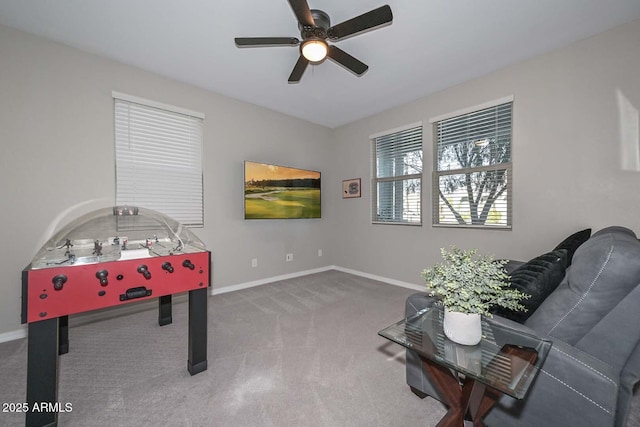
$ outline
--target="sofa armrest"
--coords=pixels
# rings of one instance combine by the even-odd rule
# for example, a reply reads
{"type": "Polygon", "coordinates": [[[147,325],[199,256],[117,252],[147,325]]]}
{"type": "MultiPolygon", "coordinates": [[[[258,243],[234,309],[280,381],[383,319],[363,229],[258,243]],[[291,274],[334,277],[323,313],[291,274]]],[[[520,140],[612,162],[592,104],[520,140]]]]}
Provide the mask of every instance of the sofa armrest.
{"type": "Polygon", "coordinates": [[[419,292],[411,295],[406,299],[405,306],[405,317],[409,317],[426,308],[429,308],[435,304],[436,299],[429,296],[427,292],[419,292]]]}
{"type": "MultiPolygon", "coordinates": [[[[486,417],[487,425],[510,425],[529,426],[552,425],[612,426],[615,422],[619,379],[617,370],[604,362],[566,343],[545,336],[554,343],[537,376],[523,400],[517,400],[505,395],[486,417]]],[[[521,331],[538,335],[531,329],[521,324],[494,315],[493,321],[521,331]]]]}
{"type": "MultiPolygon", "coordinates": [[[[440,395],[439,391],[431,383],[425,371],[419,355],[414,350],[406,349],[406,361],[405,365],[406,373],[406,382],[411,387],[412,391],[421,397],[428,395],[433,397],[441,401],[445,400],[445,397],[440,395]]],[[[427,292],[419,292],[411,295],[406,299],[405,306],[405,317],[409,317],[414,315],[421,310],[432,307],[435,303],[436,299],[429,296],[427,292]]]]}

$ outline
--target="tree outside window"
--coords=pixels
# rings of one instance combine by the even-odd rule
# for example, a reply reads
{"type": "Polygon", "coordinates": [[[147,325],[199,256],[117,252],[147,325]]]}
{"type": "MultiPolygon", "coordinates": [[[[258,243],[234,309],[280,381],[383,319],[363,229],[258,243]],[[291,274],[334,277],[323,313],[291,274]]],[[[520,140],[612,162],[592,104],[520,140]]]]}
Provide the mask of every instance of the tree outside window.
{"type": "Polygon", "coordinates": [[[440,225],[511,228],[511,145],[512,101],[503,104],[435,122],[434,131],[435,148],[434,163],[435,176],[434,183],[434,208],[433,223],[440,225]]]}

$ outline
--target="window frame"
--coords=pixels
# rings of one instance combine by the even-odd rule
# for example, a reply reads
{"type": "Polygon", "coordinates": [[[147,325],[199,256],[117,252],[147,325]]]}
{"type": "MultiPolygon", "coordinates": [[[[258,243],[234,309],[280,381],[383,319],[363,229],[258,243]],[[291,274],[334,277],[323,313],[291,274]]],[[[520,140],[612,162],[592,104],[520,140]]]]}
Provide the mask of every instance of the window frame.
{"type": "Polygon", "coordinates": [[[432,190],[432,227],[504,230],[511,230],[513,217],[513,119],[514,95],[505,97],[432,118],[428,121],[432,125],[433,139],[433,167],[432,190]],[[445,170],[438,170],[438,150],[440,146],[438,131],[438,123],[450,119],[471,115],[486,109],[496,108],[510,103],[509,142],[509,161],[492,165],[445,170]],[[505,210],[506,218],[506,224],[502,225],[488,224],[480,224],[440,223],[440,211],[442,206],[447,207],[440,199],[440,180],[441,176],[473,174],[488,171],[503,171],[506,178],[506,189],[507,193],[505,210]]]}
{"type": "Polygon", "coordinates": [[[204,180],[203,161],[204,139],[204,114],[202,113],[114,91],[112,95],[113,101],[114,135],[115,197],[116,205],[137,206],[158,211],[171,217],[185,226],[196,228],[204,227],[204,180]],[[149,161],[138,157],[145,154],[156,158],[155,166],[145,167],[149,161]],[[166,151],[161,148],[167,142],[175,145],[166,146],[166,151]],[[131,142],[137,143],[138,147],[132,149],[131,142]]]}
{"type": "Polygon", "coordinates": [[[423,122],[421,121],[400,127],[370,135],[369,139],[371,143],[371,156],[372,160],[371,167],[371,195],[372,199],[371,210],[371,224],[415,226],[422,226],[423,222],[423,199],[422,195],[423,189],[424,163],[424,131],[423,122]],[[399,175],[395,174],[391,176],[382,177],[378,177],[378,149],[377,140],[381,138],[412,131],[419,128],[420,135],[420,151],[422,155],[422,161],[421,170],[419,173],[399,175]],[[379,183],[392,182],[400,183],[413,180],[419,181],[419,190],[417,192],[419,200],[418,205],[420,209],[418,222],[391,220],[381,220],[378,214],[378,187],[379,183]]]}

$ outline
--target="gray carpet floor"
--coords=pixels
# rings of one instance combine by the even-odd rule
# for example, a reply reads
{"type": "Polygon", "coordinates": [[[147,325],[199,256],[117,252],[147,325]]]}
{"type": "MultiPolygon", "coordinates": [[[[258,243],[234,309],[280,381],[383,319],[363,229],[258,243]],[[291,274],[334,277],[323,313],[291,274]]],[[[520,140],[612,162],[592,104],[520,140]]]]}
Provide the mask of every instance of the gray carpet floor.
{"type": "MultiPolygon", "coordinates": [[[[70,352],[60,357],[58,401],[72,404],[72,412],[59,414],[59,425],[64,426],[324,426],[433,426],[445,413],[444,406],[429,397],[422,401],[411,393],[405,382],[403,349],[376,335],[378,331],[403,317],[404,299],[414,291],[335,271],[320,273],[210,297],[208,324],[208,370],[194,376],[187,373],[187,303],[174,303],[172,325],[157,326],[157,310],[149,310],[76,326],[70,327],[70,352]]],[[[23,402],[26,394],[26,339],[0,344],[0,402],[23,402]]],[[[24,426],[24,414],[0,413],[0,426],[24,426]]]]}
{"type": "MultiPolygon", "coordinates": [[[[174,302],[172,324],[159,328],[155,308],[90,322],[71,320],[69,353],[60,357],[58,401],[72,404],[72,411],[59,414],[59,425],[67,427],[118,426],[211,426],[372,427],[435,426],[446,410],[440,403],[428,397],[421,400],[412,394],[405,382],[403,348],[378,336],[378,331],[403,317],[405,298],[415,291],[336,271],[320,273],[210,297],[208,323],[208,370],[194,376],[187,373],[187,302],[174,302]]],[[[27,339],[0,344],[0,402],[23,402],[26,394],[27,339]]],[[[24,426],[24,414],[0,412],[0,427],[24,426]]],[[[627,427],[640,426],[640,399],[635,399],[627,427]]]]}

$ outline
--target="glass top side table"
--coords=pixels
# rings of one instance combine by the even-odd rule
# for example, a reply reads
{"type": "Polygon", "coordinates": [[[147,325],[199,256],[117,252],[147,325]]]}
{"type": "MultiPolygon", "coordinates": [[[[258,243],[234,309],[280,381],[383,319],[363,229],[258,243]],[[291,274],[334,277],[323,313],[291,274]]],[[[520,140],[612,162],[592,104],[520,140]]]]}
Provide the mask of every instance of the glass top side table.
{"type": "Polygon", "coordinates": [[[439,307],[432,307],[421,311],[380,331],[379,335],[416,352],[421,358],[423,365],[433,384],[445,398],[445,403],[450,409],[438,426],[462,426],[468,413],[476,426],[483,426],[482,419],[502,393],[522,400],[544,361],[552,345],[551,341],[545,340],[530,334],[504,326],[483,318],[482,323],[483,336],[479,345],[471,346],[456,344],[445,337],[443,329],[443,310],[439,307]]]}

